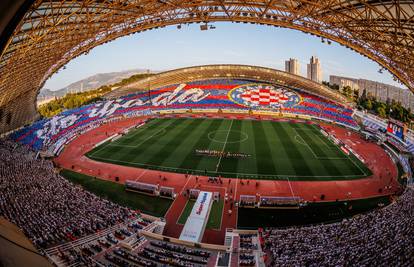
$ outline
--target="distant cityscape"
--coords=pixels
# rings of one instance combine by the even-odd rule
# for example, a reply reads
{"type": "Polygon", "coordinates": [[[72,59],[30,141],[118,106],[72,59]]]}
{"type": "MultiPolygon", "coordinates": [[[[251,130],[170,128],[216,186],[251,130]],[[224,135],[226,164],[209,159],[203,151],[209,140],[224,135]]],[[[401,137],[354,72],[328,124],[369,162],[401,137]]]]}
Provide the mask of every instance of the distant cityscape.
{"type": "MultiPolygon", "coordinates": [[[[349,87],[354,91],[358,91],[358,95],[361,96],[365,91],[366,95],[374,98],[382,102],[391,101],[393,100],[400,103],[404,107],[408,109],[414,110],[414,95],[410,90],[401,88],[391,85],[369,80],[359,78],[355,78],[331,75],[329,77],[329,84],[338,86],[339,90],[341,90],[345,87],[349,87]]],[[[318,83],[322,83],[322,69],[320,60],[316,57],[312,56],[309,63],[307,66],[307,78],[318,83]]],[[[291,57],[290,59],[285,61],[285,71],[296,75],[300,75],[300,64],[298,60],[291,57]]]]}

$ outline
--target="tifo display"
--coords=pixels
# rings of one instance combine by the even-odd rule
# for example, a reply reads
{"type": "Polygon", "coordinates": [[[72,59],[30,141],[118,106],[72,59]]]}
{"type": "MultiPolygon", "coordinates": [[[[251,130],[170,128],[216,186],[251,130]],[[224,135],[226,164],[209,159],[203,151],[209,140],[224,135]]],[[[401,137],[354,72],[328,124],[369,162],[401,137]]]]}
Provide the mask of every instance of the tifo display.
{"type": "Polygon", "coordinates": [[[142,115],[164,110],[182,110],[195,109],[208,110],[229,109],[241,111],[256,110],[264,110],[289,114],[306,115],[354,127],[358,124],[352,119],[352,109],[297,89],[291,89],[283,87],[240,80],[222,80],[208,80],[168,86],[146,92],[133,94],[114,100],[107,100],[64,112],[50,119],[41,120],[12,134],[12,138],[17,141],[32,146],[35,150],[48,149],[57,152],[54,148],[60,144],[61,140],[71,139],[73,132],[82,132],[87,125],[100,124],[104,119],[142,115]]]}

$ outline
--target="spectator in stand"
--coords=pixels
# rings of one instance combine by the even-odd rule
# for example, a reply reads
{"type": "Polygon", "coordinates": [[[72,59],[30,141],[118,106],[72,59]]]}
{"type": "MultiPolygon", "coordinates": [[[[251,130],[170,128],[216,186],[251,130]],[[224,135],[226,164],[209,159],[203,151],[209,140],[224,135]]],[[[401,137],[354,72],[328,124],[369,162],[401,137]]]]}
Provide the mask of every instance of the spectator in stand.
{"type": "Polygon", "coordinates": [[[265,247],[270,254],[270,266],[414,266],[414,189],[408,189],[395,203],[369,213],[346,219],[339,223],[306,227],[295,227],[281,230],[269,228],[264,231],[265,247]]]}
{"type": "Polygon", "coordinates": [[[36,246],[43,248],[91,234],[97,231],[124,221],[134,214],[131,210],[119,206],[107,200],[98,197],[69,182],[55,172],[53,165],[50,161],[35,159],[35,154],[27,148],[6,140],[0,140],[0,215],[19,226],[29,238],[33,241],[36,246]]]}

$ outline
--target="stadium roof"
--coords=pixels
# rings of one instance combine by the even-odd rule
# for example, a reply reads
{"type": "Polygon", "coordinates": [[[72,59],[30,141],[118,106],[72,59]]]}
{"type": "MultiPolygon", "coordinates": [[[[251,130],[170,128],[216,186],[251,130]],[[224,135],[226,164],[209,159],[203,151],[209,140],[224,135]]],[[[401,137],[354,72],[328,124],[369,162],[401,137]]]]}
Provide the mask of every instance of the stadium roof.
{"type": "Polygon", "coordinates": [[[414,4],[412,0],[255,0],[244,1],[232,0],[193,0],[189,1],[177,0],[70,0],[2,0],[0,7],[0,133],[10,130],[32,121],[38,116],[35,103],[38,92],[46,80],[50,76],[72,59],[99,45],[125,35],[170,25],[196,22],[205,23],[216,21],[225,21],[264,24],[295,29],[329,39],[344,45],[377,62],[392,73],[398,79],[414,91],[414,4]]]}

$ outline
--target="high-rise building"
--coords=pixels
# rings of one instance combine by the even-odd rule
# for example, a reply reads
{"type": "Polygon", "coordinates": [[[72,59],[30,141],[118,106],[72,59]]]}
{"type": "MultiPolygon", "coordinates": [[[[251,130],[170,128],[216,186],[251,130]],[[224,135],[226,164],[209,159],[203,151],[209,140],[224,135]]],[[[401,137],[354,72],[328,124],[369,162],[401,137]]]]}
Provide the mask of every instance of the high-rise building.
{"type": "Polygon", "coordinates": [[[397,102],[400,102],[402,106],[408,109],[414,110],[414,97],[413,93],[409,90],[386,84],[374,81],[363,79],[358,79],[331,75],[329,83],[332,85],[338,85],[340,90],[347,86],[349,86],[353,91],[357,90],[360,97],[365,91],[366,95],[374,98],[382,102],[391,101],[393,100],[397,102]]]}
{"type": "Polygon", "coordinates": [[[322,72],[319,59],[316,57],[312,56],[310,60],[310,62],[307,66],[307,78],[316,82],[321,83],[322,81],[322,72]]]}
{"type": "Polygon", "coordinates": [[[292,74],[299,75],[300,75],[300,70],[299,63],[297,59],[294,59],[290,58],[290,59],[285,61],[285,71],[292,74]]]}

